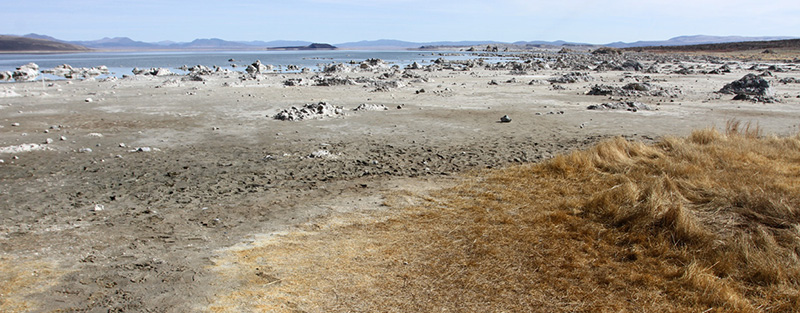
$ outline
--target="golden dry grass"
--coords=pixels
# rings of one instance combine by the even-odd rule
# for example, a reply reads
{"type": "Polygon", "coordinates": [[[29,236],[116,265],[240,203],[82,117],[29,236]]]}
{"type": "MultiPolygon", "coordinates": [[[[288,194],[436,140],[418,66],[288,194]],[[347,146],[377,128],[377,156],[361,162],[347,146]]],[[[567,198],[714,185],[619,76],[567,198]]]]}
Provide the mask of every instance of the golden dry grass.
{"type": "Polygon", "coordinates": [[[714,51],[698,51],[694,52],[690,51],[673,52],[675,51],[663,52],[654,51],[654,53],[671,54],[677,54],[700,57],[705,56],[709,56],[730,59],[748,61],[764,61],[791,62],[800,57],[800,50],[796,49],[777,48],[775,49],[769,49],[773,53],[763,53],[764,49],[748,50],[726,51],[722,52],[714,51]]]}
{"type": "Polygon", "coordinates": [[[706,53],[718,57],[745,60],[774,61],[792,61],[800,57],[800,50],[789,48],[779,48],[777,49],[769,49],[773,53],[763,53],[764,49],[737,51],[728,52],[706,53]]]}
{"type": "Polygon", "coordinates": [[[39,260],[27,260],[20,258],[8,256],[0,256],[0,312],[14,313],[15,312],[29,312],[42,309],[38,307],[39,303],[32,301],[36,293],[45,291],[49,287],[53,286],[64,273],[64,271],[59,269],[53,264],[39,260]]]}
{"type": "Polygon", "coordinates": [[[329,223],[308,225],[304,231],[280,235],[235,249],[217,261],[217,270],[236,284],[235,292],[219,297],[208,309],[213,312],[424,312],[437,311],[484,312],[794,312],[800,310],[800,212],[800,137],[762,137],[758,129],[731,121],[724,133],[711,129],[696,131],[686,138],[666,138],[651,146],[618,138],[604,142],[588,150],[555,157],[547,162],[476,173],[458,187],[447,189],[402,209],[398,200],[409,195],[395,194],[386,201],[391,209],[378,216],[353,215],[338,217],[329,223]]]}

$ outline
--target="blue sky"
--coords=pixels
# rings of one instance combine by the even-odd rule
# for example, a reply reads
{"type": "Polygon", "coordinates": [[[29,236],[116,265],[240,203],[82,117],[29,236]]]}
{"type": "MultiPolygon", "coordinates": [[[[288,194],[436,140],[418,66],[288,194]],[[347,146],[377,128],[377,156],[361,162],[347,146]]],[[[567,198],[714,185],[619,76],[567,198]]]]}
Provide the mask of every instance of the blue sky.
{"type": "Polygon", "coordinates": [[[747,1],[743,0],[654,0],[622,0],[600,1],[564,0],[536,1],[512,0],[479,1],[475,0],[295,0],[260,1],[250,0],[229,1],[113,0],[0,0],[0,33],[20,35],[30,33],[46,34],[64,40],[88,40],[120,36],[150,42],[166,40],[189,41],[198,38],[221,38],[227,40],[300,40],[331,43],[381,39],[393,39],[419,42],[471,40],[523,41],[540,40],[560,40],[601,44],[617,41],[660,40],[682,35],[800,36],[800,0],[747,1]]]}

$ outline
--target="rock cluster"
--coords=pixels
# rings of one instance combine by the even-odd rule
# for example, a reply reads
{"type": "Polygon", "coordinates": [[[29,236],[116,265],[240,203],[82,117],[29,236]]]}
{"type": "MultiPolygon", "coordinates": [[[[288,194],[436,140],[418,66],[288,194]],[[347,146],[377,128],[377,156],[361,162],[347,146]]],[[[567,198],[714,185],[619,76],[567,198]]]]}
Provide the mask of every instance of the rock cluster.
{"type": "Polygon", "coordinates": [[[273,66],[272,65],[268,65],[262,64],[260,60],[256,60],[255,62],[247,66],[248,67],[244,70],[249,74],[254,75],[260,74],[264,74],[272,70],[273,66]]]}
{"type": "Polygon", "coordinates": [[[799,79],[792,77],[786,77],[779,80],[779,82],[783,84],[796,83],[800,83],[800,79],[799,79]]]}
{"type": "Polygon", "coordinates": [[[651,83],[642,83],[637,82],[633,83],[630,83],[622,87],[617,87],[605,85],[595,85],[585,94],[590,95],[615,96],[623,96],[627,97],[636,96],[673,97],[676,97],[682,93],[681,90],[676,88],[672,89],[668,89],[650,84],[651,83]]]}
{"type": "Polygon", "coordinates": [[[651,110],[650,106],[640,102],[636,102],[628,101],[626,102],[619,102],[596,104],[590,105],[586,108],[589,110],[624,110],[634,112],[641,110],[651,110]]]}
{"type": "Polygon", "coordinates": [[[312,103],[306,104],[299,108],[293,107],[285,109],[273,116],[274,119],[289,121],[297,121],[311,119],[316,119],[335,116],[344,114],[342,106],[335,106],[326,102],[320,102],[318,103],[312,103]]]}
{"type": "Polygon", "coordinates": [[[731,73],[731,68],[728,64],[724,64],[726,65],[723,65],[718,68],[706,71],[703,71],[704,74],[714,74],[721,75],[727,73],[731,73]]]}
{"type": "Polygon", "coordinates": [[[334,86],[351,85],[355,85],[356,81],[347,77],[337,76],[316,76],[312,78],[315,86],[334,86]]]}
{"type": "Polygon", "coordinates": [[[385,105],[381,104],[369,104],[366,103],[358,105],[355,109],[352,110],[357,111],[381,111],[388,110],[388,109],[385,105]]]}
{"type": "Polygon", "coordinates": [[[386,81],[382,80],[374,80],[370,82],[369,81],[368,86],[376,87],[371,91],[378,92],[386,92],[391,90],[405,87],[407,85],[401,80],[390,80],[386,81]]]}
{"type": "Polygon", "coordinates": [[[622,50],[617,48],[607,47],[601,47],[591,52],[591,54],[596,55],[620,55],[622,54],[622,50]]]}
{"type": "Polygon", "coordinates": [[[753,74],[748,74],[740,79],[725,85],[718,93],[736,95],[733,100],[746,100],[758,102],[772,103],[777,101],[774,97],[774,92],[769,81],[760,76],[753,74]]]}
{"type": "MultiPolygon", "coordinates": [[[[185,70],[189,72],[190,74],[203,75],[210,75],[216,72],[212,69],[206,66],[200,65],[194,65],[196,66],[186,68],[184,65],[185,70]]],[[[219,69],[218,67],[217,70],[219,69]]]]}
{"type": "Polygon", "coordinates": [[[309,80],[301,78],[290,78],[285,80],[284,79],[283,84],[286,86],[306,86],[310,85],[310,84],[309,80]]]}
{"type": "Polygon", "coordinates": [[[389,66],[383,60],[376,58],[371,58],[361,62],[359,65],[359,69],[362,70],[366,71],[377,70],[387,69],[389,66]]]}
{"type": "Polygon", "coordinates": [[[347,73],[354,72],[352,68],[344,64],[340,63],[335,63],[326,66],[322,68],[322,72],[325,73],[347,73]]]}
{"type": "Polygon", "coordinates": [[[155,68],[145,69],[133,68],[131,72],[135,75],[161,76],[175,75],[168,69],[164,68],[155,68]]]}
{"type": "Polygon", "coordinates": [[[39,74],[39,66],[34,63],[29,63],[19,67],[12,73],[12,77],[16,80],[19,81],[32,80],[36,78],[39,74]]]}
{"type": "Polygon", "coordinates": [[[63,64],[55,67],[51,69],[47,69],[42,71],[44,73],[50,74],[62,77],[69,79],[76,78],[88,78],[101,75],[110,73],[106,66],[101,66],[89,68],[74,68],[68,64],[63,64]]]}
{"type": "Polygon", "coordinates": [[[23,144],[11,146],[4,147],[0,147],[0,153],[5,153],[10,154],[17,153],[34,151],[41,150],[50,150],[47,147],[39,144],[31,143],[23,144]]]}
{"type": "Polygon", "coordinates": [[[554,77],[547,79],[548,82],[553,83],[568,83],[587,82],[595,79],[587,74],[589,73],[575,72],[569,72],[571,73],[564,74],[560,76],[554,77]]]}

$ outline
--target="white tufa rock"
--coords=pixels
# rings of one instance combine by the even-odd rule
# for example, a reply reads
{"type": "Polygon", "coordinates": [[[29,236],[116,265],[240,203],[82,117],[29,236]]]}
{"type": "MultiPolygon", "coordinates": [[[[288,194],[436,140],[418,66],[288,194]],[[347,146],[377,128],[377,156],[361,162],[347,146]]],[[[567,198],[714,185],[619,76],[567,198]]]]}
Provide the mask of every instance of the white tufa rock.
{"type": "Polygon", "coordinates": [[[365,104],[361,104],[354,109],[352,110],[357,111],[381,111],[388,110],[388,109],[385,105],[381,104],[371,104],[363,103],[365,104]]]}
{"type": "Polygon", "coordinates": [[[331,153],[329,151],[325,150],[317,150],[319,151],[315,151],[310,154],[309,157],[314,158],[327,158],[331,157],[331,153]]]}
{"type": "Polygon", "coordinates": [[[310,119],[315,119],[335,116],[344,114],[342,106],[337,106],[324,102],[320,102],[318,103],[314,103],[306,104],[300,108],[292,107],[290,109],[286,109],[273,116],[274,119],[289,121],[296,121],[310,119]]]}
{"type": "Polygon", "coordinates": [[[14,153],[27,152],[41,150],[49,150],[49,148],[39,144],[30,143],[28,144],[23,144],[14,146],[0,147],[0,153],[14,153]]]}

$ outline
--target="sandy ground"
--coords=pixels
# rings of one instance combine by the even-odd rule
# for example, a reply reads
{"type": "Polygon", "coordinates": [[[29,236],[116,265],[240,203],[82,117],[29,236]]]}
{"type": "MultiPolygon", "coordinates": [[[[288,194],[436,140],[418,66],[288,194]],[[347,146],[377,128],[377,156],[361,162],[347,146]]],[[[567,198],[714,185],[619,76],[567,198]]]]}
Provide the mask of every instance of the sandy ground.
{"type": "MultiPolygon", "coordinates": [[[[0,308],[6,311],[63,312],[179,312],[204,310],[221,291],[235,288],[209,269],[215,257],[227,249],[262,234],[288,230],[301,223],[340,212],[393,209],[383,204],[383,194],[404,190],[420,193],[457,182],[459,172],[545,159],[614,136],[649,141],[667,135],[686,135],[693,129],[715,126],[722,129],[730,118],[756,123],[767,133],[782,135],[797,134],[800,120],[800,84],[772,83],[780,103],[769,104],[730,100],[732,96],[713,93],[726,84],[752,72],[749,63],[725,75],[649,74],[623,71],[587,72],[596,80],[563,85],[563,91],[548,83],[530,84],[569,71],[544,70],[522,75],[492,70],[414,72],[428,80],[405,81],[405,87],[378,92],[362,84],[339,86],[283,86],[286,78],[309,77],[315,74],[272,74],[241,82],[237,75],[208,77],[206,82],[180,81],[179,85],[161,87],[169,77],[138,77],[109,81],[59,81],[44,88],[40,82],[2,84],[0,110],[0,218],[0,286],[0,308]],[[594,84],[621,85],[642,80],[683,91],[675,97],[627,97],[653,107],[652,111],[589,111],[586,106],[624,98],[584,95],[594,84]],[[279,121],[270,117],[282,109],[323,101],[345,108],[345,116],[317,120],[279,121]],[[361,103],[384,104],[389,110],[358,112],[350,111],[361,103]],[[512,123],[498,122],[503,114],[512,117],[512,123]]],[[[336,74],[351,77],[377,77],[386,71],[336,74]]],[[[800,77],[793,64],[788,72],[774,73],[779,77],[800,77]]]]}

